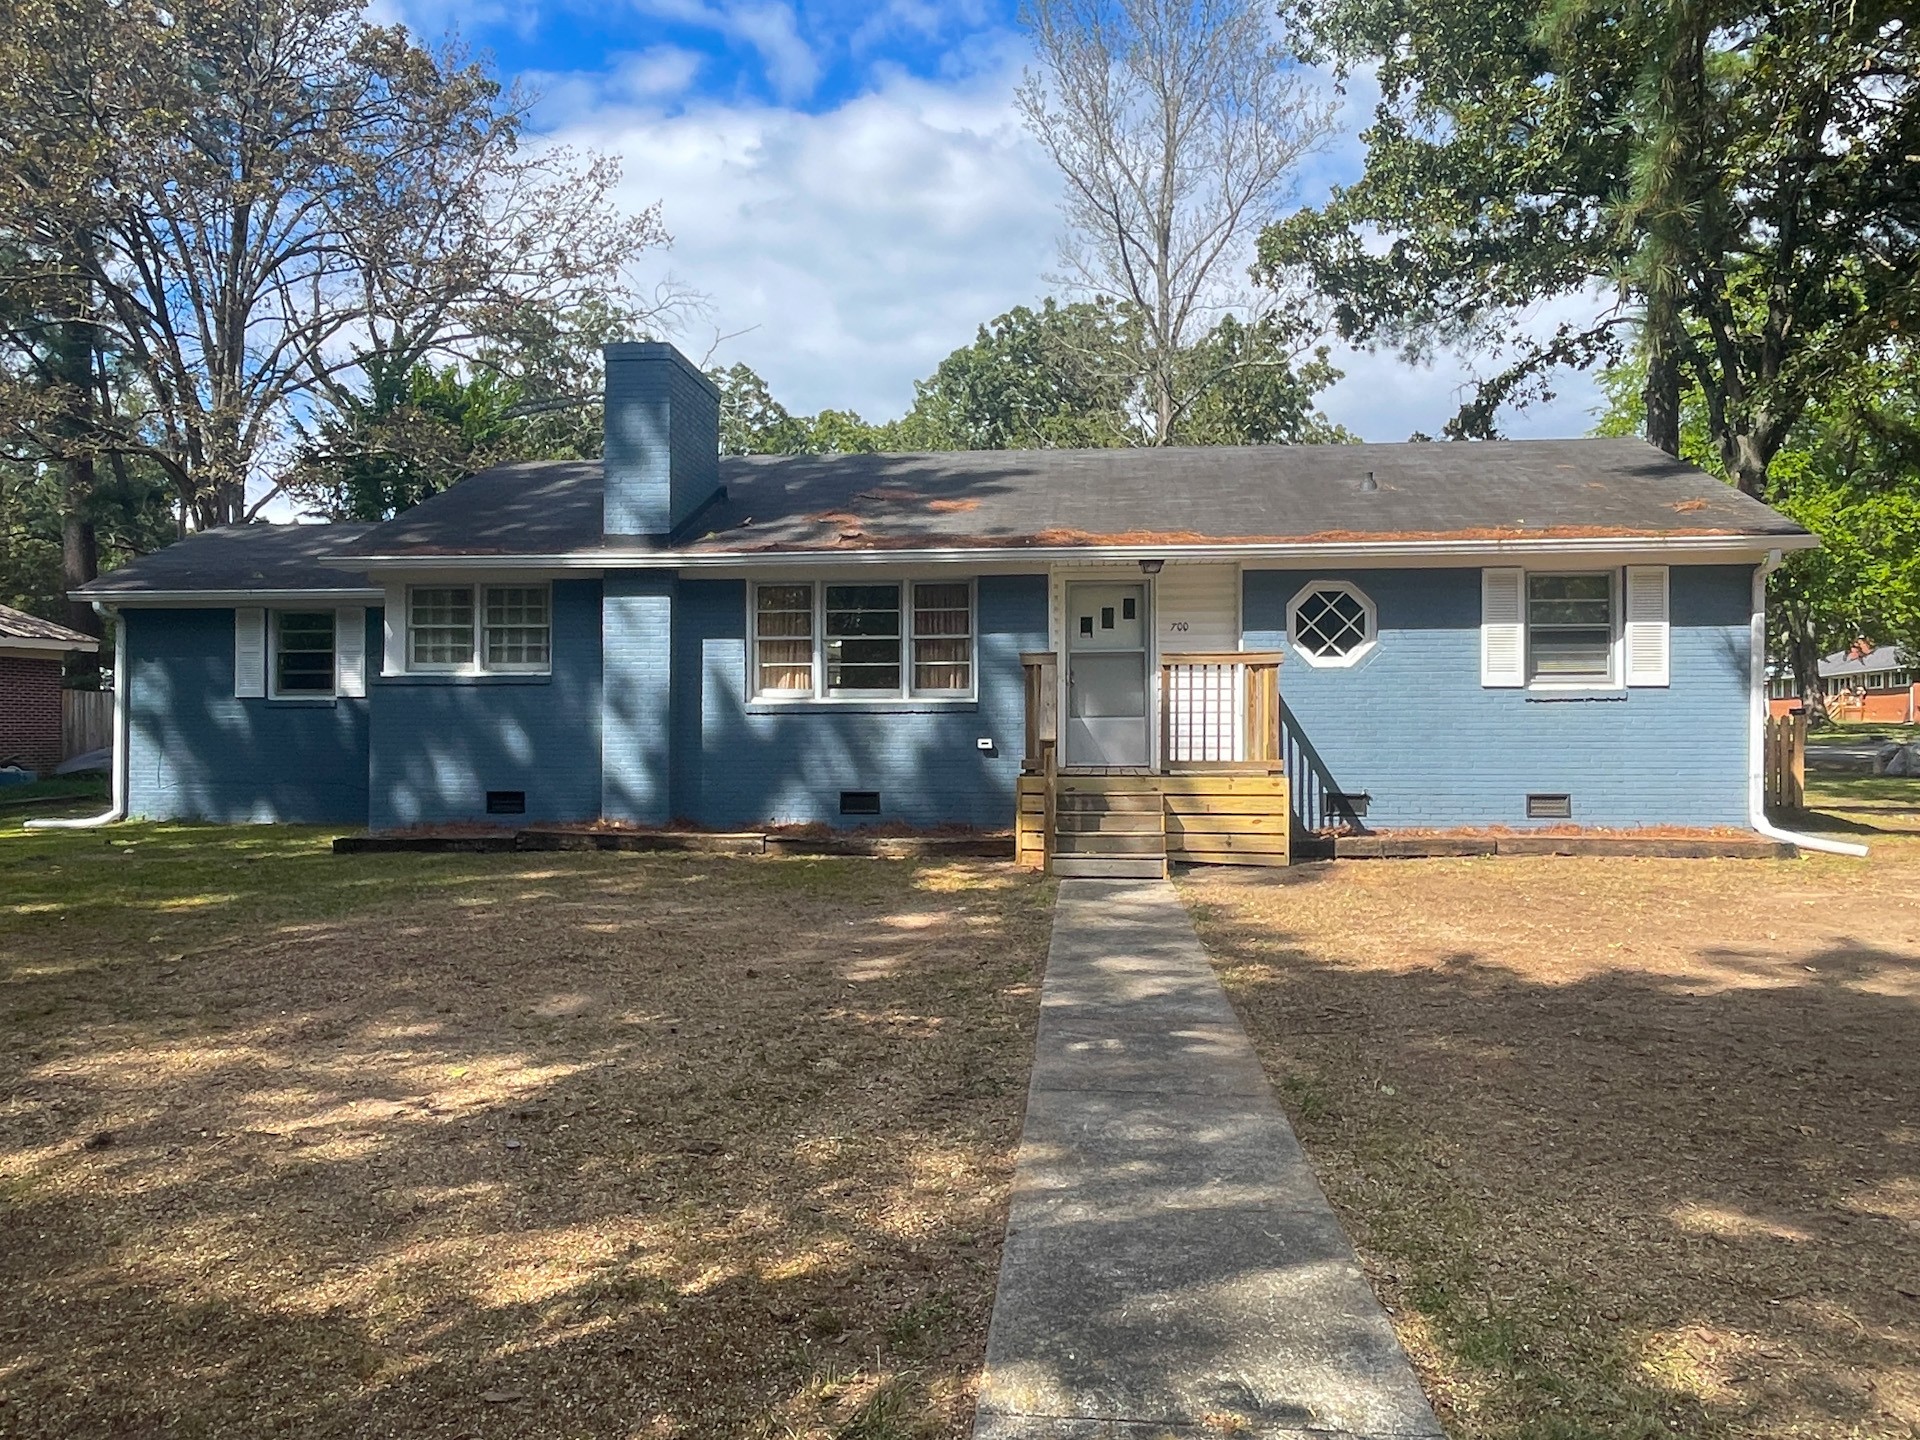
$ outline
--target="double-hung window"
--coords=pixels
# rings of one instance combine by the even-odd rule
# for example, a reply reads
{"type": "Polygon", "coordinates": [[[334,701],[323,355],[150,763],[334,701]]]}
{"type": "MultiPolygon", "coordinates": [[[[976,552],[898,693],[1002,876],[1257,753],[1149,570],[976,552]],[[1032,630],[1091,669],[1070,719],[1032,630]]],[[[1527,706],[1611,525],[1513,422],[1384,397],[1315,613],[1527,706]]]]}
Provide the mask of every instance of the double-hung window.
{"type": "Polygon", "coordinates": [[[548,585],[505,585],[409,586],[407,601],[407,669],[418,672],[465,673],[545,673],[551,666],[551,599],[548,585]]]}
{"type": "Polygon", "coordinates": [[[491,671],[543,671],[550,667],[550,624],[548,591],[546,586],[484,586],[484,668],[491,671]]]}
{"type": "Polygon", "coordinates": [[[1610,572],[1576,574],[1528,574],[1527,579],[1527,681],[1549,685],[1608,685],[1613,683],[1615,626],[1614,578],[1610,572]]]}
{"type": "Polygon", "coordinates": [[[785,582],[754,585],[752,679],[755,698],[770,700],[966,699],[973,694],[974,643],[973,588],[970,582],[785,582]]]}
{"type": "Polygon", "coordinates": [[[897,696],[901,690],[901,587],[896,584],[828,585],[824,587],[824,623],[825,685],[826,695],[862,698],[897,696]]]}
{"type": "Polygon", "coordinates": [[[272,695],[276,698],[312,698],[333,697],[336,687],[335,614],[332,609],[315,611],[272,611],[272,695]]]}
{"type": "Polygon", "coordinates": [[[913,584],[913,620],[912,681],[914,694],[926,696],[965,696],[972,691],[972,625],[971,588],[966,582],[913,584]]]}

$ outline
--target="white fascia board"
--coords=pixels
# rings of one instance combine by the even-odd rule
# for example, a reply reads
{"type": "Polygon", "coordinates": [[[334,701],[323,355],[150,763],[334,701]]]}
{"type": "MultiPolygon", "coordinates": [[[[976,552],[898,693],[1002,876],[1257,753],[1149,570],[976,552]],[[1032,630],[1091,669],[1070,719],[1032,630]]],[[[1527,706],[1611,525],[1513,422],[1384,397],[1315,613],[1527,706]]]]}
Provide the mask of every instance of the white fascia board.
{"type": "Polygon", "coordinates": [[[99,642],[91,639],[79,640],[61,640],[36,637],[16,637],[0,636],[0,654],[58,655],[73,652],[96,652],[99,648],[99,642]]]}
{"type": "Polygon", "coordinates": [[[1758,562],[1772,551],[1816,548],[1814,536],[1702,535],[1698,536],[1628,536],[1486,540],[1418,540],[1363,542],[1293,542],[1151,546],[1035,546],[712,552],[602,550],[568,555],[396,556],[351,557],[355,564],[374,570],[495,572],[501,570],[544,572],[620,569],[763,569],[770,566],[811,567],[962,565],[1026,570],[1033,562],[1068,563],[1144,560],[1237,561],[1253,567],[1279,568],[1302,563],[1328,564],[1475,565],[1490,559],[1532,556],[1626,556],[1683,563],[1731,559],[1758,562]]]}
{"type": "Polygon", "coordinates": [[[331,605],[341,602],[381,602],[384,592],[376,587],[363,588],[141,591],[104,593],[81,590],[70,592],[70,598],[91,601],[116,608],[148,606],[175,608],[228,608],[236,606],[278,606],[307,603],[331,605]]]}

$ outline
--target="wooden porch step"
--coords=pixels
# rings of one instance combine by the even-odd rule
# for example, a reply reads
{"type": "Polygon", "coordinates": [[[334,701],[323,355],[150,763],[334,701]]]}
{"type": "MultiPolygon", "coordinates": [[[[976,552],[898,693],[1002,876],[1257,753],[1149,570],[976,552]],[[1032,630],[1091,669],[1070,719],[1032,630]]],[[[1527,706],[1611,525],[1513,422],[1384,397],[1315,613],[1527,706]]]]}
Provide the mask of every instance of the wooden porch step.
{"type": "Polygon", "coordinates": [[[1167,849],[1166,836],[1156,829],[1151,832],[1127,833],[1085,833],[1061,832],[1056,835],[1056,854],[1151,854],[1165,856],[1167,849]]]}
{"type": "Polygon", "coordinates": [[[1118,791],[1062,790],[1058,796],[1058,809],[1062,812],[1114,812],[1127,811],[1157,814],[1164,804],[1158,791],[1118,791]]]}
{"type": "Polygon", "coordinates": [[[1057,853],[1052,859],[1052,874],[1061,878],[1118,879],[1161,879],[1167,875],[1167,862],[1164,856],[1067,855],[1057,853]]]}

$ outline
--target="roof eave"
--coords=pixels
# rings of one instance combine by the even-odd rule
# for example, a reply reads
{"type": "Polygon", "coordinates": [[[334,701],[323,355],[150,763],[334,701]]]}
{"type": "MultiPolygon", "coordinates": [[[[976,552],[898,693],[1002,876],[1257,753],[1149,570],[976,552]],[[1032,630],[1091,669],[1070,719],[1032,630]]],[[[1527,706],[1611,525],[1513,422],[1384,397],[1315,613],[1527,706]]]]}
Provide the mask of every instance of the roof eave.
{"type": "Polygon", "coordinates": [[[108,605],[144,604],[219,605],[263,605],[310,601],[379,603],[384,597],[384,591],[375,587],[271,588],[237,589],[192,589],[175,587],[166,589],[110,590],[84,588],[69,592],[70,598],[108,605]]]}
{"type": "Polygon", "coordinates": [[[62,639],[49,637],[19,637],[0,634],[0,652],[17,651],[30,651],[39,654],[59,655],[71,652],[98,652],[100,642],[88,637],[78,637],[71,639],[62,639]]]}
{"type": "Polygon", "coordinates": [[[1547,554],[1752,555],[1817,548],[1819,540],[1807,532],[1783,534],[1631,535],[1500,539],[1258,542],[1155,545],[997,545],[846,548],[765,548],[694,551],[608,548],[552,554],[394,554],[323,557],[331,564],[411,571],[502,569],[707,568],[757,563],[804,565],[897,564],[1032,560],[1055,562],[1178,558],[1207,560],[1298,559],[1324,562],[1389,558],[1472,559],[1547,554]]]}

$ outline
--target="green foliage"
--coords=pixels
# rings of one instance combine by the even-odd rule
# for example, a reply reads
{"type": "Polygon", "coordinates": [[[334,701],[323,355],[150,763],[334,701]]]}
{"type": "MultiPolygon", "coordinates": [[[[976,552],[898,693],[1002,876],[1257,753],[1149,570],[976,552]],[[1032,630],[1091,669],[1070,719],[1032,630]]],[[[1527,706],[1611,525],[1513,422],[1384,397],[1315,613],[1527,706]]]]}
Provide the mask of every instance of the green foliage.
{"type": "MultiPolygon", "coordinates": [[[[1920,348],[1905,345],[1881,357],[1862,362],[1835,380],[1826,394],[1808,406],[1770,463],[1767,499],[1821,539],[1820,549],[1793,554],[1770,581],[1771,652],[1791,664],[1803,694],[1812,695],[1816,662],[1863,637],[1920,652],[1920,348]]],[[[1705,400],[1696,386],[1681,395],[1678,432],[1681,457],[1725,476],[1705,400]]],[[[1597,433],[1638,434],[1643,369],[1629,366],[1609,371],[1602,379],[1610,401],[1597,433]]]]}
{"type": "Polygon", "coordinates": [[[916,383],[916,403],[903,425],[914,431],[924,449],[1101,448],[1138,443],[1132,410],[1139,378],[1128,361],[1130,322],[1117,306],[1103,302],[1061,304],[1048,297],[1038,311],[1022,305],[981,326],[973,343],[949,354],[928,379],[916,383]]]}
{"type": "Polygon", "coordinates": [[[1455,436],[1492,435],[1500,408],[1547,396],[1558,368],[1637,358],[1648,365],[1643,400],[1654,440],[1669,447],[1681,390],[1696,390],[1720,468],[1754,495],[1803,410],[1890,337],[1912,333],[1920,310],[1920,197],[1910,158],[1920,149],[1920,36],[1895,0],[1839,5],[1710,0],[1648,6],[1635,0],[1561,0],[1546,8],[1513,0],[1294,0],[1286,7],[1311,57],[1350,71],[1372,66],[1380,86],[1363,178],[1264,234],[1261,263],[1270,275],[1302,278],[1332,300],[1338,332],[1357,343],[1391,343],[1420,355],[1441,342],[1479,345],[1503,363],[1448,427],[1455,436]],[[1541,342],[1514,336],[1527,307],[1599,289],[1620,292],[1623,303],[1588,323],[1566,323],[1541,342]]]}
{"type": "MultiPolygon", "coordinates": [[[[973,343],[951,352],[928,378],[917,382],[914,407],[900,420],[874,425],[851,412],[826,410],[814,416],[795,416],[773,398],[764,381],[745,364],[710,372],[720,388],[723,454],[809,454],[1033,448],[1114,448],[1151,443],[1156,425],[1148,413],[1146,375],[1140,366],[1137,324],[1125,308],[1105,301],[1062,303],[1048,297],[1039,308],[1017,307],[980,327],[973,343]]],[[[1315,395],[1340,377],[1323,348],[1296,365],[1297,338],[1291,326],[1272,316],[1248,325],[1228,315],[1180,355],[1179,389],[1192,400],[1175,418],[1170,444],[1311,443],[1353,438],[1312,407],[1315,395]]]]}
{"type": "MultiPolygon", "coordinates": [[[[62,559],[63,517],[67,479],[63,466],[0,462],[0,603],[62,623],[71,623],[62,559]]],[[[104,471],[85,495],[76,497],[81,519],[93,527],[101,568],[110,568],[171,541],[177,533],[167,481],[152,465],[132,464],[104,471]]]]}
{"type": "Polygon", "coordinates": [[[519,397],[515,386],[488,372],[464,377],[455,368],[418,367],[394,377],[373,371],[366,395],[348,395],[303,450],[301,489],[311,505],[332,520],[385,520],[493,462],[517,457],[513,441],[520,439],[510,414],[519,397]]]}

